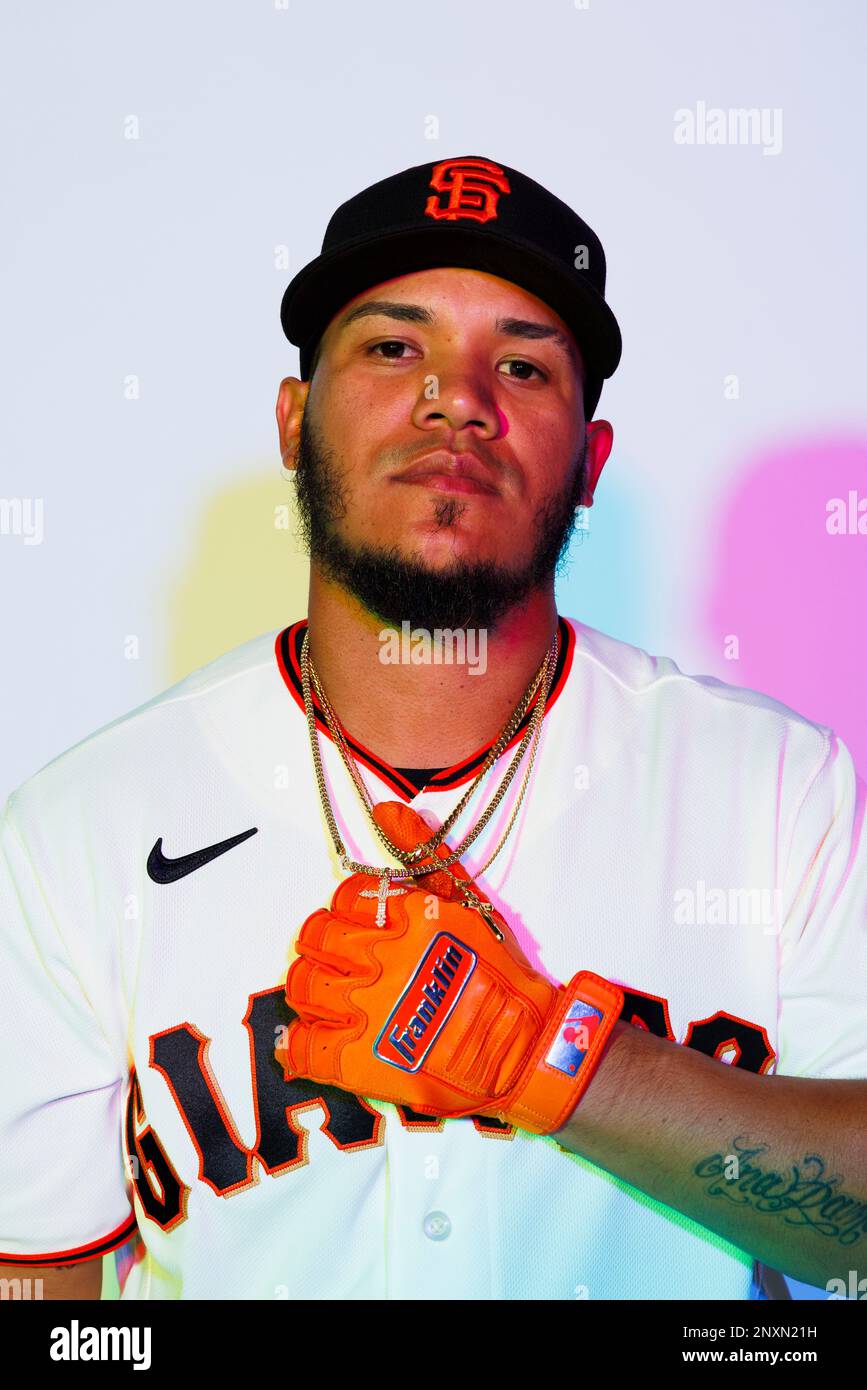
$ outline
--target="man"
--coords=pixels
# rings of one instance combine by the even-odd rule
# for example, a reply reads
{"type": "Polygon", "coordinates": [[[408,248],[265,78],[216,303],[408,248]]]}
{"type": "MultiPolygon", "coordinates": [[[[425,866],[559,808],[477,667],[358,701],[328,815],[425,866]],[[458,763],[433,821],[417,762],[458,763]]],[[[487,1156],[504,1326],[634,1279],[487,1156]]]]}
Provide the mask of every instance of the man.
{"type": "Polygon", "coordinates": [[[553,580],[579,510],[591,507],[613,431],[592,413],[621,353],[598,238],[566,205],[518,171],[474,155],[410,168],[349,200],[330,221],[321,255],[296,276],[283,298],[283,329],[301,349],[301,375],[281,382],[276,410],[284,467],[293,472],[312,563],[307,617],[230,652],[56,759],[9,797],[2,833],[3,1041],[17,1062],[0,1110],[0,1249],[11,1270],[67,1267],[51,1284],[97,1298],[99,1255],[118,1248],[122,1298],[689,1298],[766,1296],[776,1270],[831,1289],[862,1261],[867,1238],[867,1009],[867,854],[861,834],[864,788],[842,741],[766,695],[699,677],[557,613],[553,580]]]}

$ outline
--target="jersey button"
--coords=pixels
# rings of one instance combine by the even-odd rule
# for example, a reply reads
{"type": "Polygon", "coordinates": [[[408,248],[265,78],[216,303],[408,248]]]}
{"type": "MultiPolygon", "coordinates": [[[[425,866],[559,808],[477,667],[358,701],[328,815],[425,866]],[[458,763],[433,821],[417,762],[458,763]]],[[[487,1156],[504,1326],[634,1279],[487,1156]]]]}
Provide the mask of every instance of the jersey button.
{"type": "Polygon", "coordinates": [[[432,1240],[440,1241],[445,1239],[449,1236],[451,1229],[451,1223],[446,1213],[439,1211],[432,1211],[427,1214],[424,1220],[423,1229],[426,1236],[432,1240]]]}

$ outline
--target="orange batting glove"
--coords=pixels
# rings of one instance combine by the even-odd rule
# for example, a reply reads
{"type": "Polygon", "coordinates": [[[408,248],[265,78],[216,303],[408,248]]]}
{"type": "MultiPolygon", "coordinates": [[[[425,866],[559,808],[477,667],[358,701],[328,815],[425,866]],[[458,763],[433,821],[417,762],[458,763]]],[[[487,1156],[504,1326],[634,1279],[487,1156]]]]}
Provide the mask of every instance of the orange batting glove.
{"type": "MultiPolygon", "coordinates": [[[[532,967],[502,915],[487,903],[484,913],[465,903],[448,872],[433,868],[430,874],[390,886],[383,926],[376,926],[379,878],[355,873],[336,888],[329,908],[315,911],[300,928],[286,982],[286,1001],[297,1016],[274,1052],[288,1076],[297,1075],[440,1117],[486,1115],[542,1135],[560,1130],[584,1092],[624,1004],[623,990],[589,971],[578,972],[566,986],[552,983],[532,967]]],[[[396,801],[375,806],[376,821],[397,846],[411,851],[433,833],[414,810],[396,801]]],[[[450,852],[444,843],[429,857],[432,864],[450,852]]],[[[450,871],[469,885],[467,873],[456,863],[450,871]]]]}

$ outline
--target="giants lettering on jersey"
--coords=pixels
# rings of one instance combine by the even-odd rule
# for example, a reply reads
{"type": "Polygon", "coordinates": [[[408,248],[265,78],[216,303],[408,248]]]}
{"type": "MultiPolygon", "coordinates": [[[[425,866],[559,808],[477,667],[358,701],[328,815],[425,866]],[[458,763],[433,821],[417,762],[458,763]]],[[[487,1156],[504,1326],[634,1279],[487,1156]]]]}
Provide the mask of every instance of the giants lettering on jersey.
{"type": "MultiPolygon", "coordinates": [[[[257,1183],[254,1159],[274,1178],[307,1164],[306,1132],[295,1117],[316,1106],[326,1113],[320,1127],[338,1149],[347,1154],[381,1144],[386,1117],[350,1092],[294,1076],[287,1080],[273,1058],[274,1038],[295,1019],[281,986],[251,996],[243,1024],[249,1033],[256,1136],[251,1149],[243,1143],[234,1120],[223,1102],[207,1056],[210,1040],[188,1021],[150,1037],[149,1065],[164,1077],[199,1159],[198,1178],[219,1196],[230,1197],[257,1183]]],[[[133,1069],[127,1103],[125,1133],[130,1171],[146,1216],[168,1232],[186,1219],[189,1187],[182,1182],[145,1115],[138,1078],[133,1069]]],[[[689,1024],[683,1044],[756,1073],[766,1073],[776,1059],[765,1028],[721,1010],[689,1024]]],[[[625,990],[624,1020],[676,1042],[668,1014],[668,1001],[660,996],[625,990]]],[[[428,1132],[471,1121],[479,1134],[513,1140],[516,1128],[490,1117],[472,1116],[455,1120],[436,1119],[397,1104],[397,1119],[409,1131],[428,1132]]],[[[570,1045],[588,1040],[577,1032],[570,1045]]]]}

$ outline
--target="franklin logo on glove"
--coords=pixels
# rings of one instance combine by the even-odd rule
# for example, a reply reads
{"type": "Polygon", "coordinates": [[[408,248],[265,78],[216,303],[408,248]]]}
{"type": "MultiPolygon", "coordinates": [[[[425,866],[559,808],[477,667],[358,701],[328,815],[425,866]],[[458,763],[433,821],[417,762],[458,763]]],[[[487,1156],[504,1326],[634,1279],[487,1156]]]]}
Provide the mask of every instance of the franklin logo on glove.
{"type": "Polygon", "coordinates": [[[383,1060],[406,1070],[414,1071],[418,1068],[447,1020],[471,974],[476,962],[476,954],[453,937],[441,932],[431,944],[374,1046],[374,1053],[383,1060]],[[422,1039],[424,1044],[419,1052],[417,1045],[422,1039]]]}

